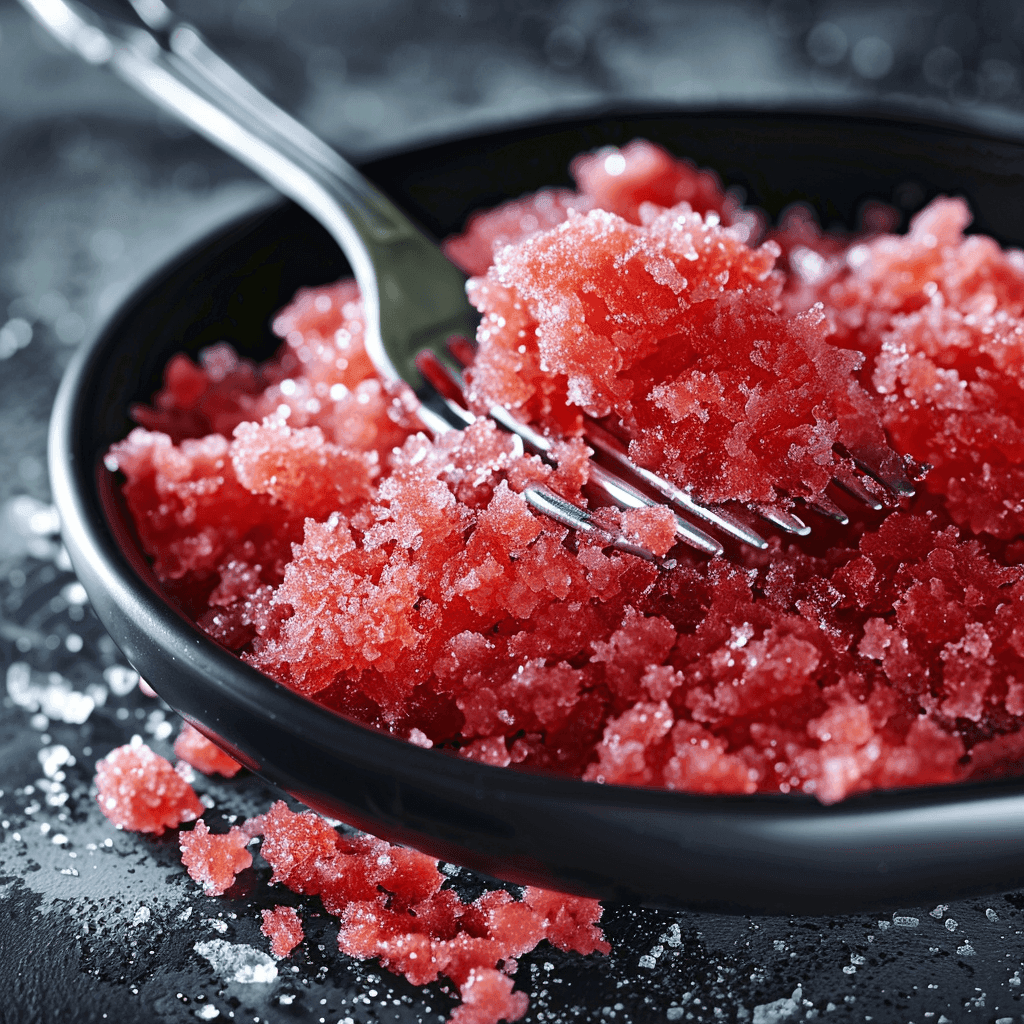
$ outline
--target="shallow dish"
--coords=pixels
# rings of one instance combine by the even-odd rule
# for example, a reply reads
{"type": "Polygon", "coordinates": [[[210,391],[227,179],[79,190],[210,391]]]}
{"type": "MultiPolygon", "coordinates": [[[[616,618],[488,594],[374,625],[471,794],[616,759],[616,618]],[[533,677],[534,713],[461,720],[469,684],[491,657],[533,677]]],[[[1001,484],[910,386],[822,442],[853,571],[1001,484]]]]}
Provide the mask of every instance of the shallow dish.
{"type": "MultiPolygon", "coordinates": [[[[802,795],[709,796],[602,785],[487,766],[401,742],[328,711],[266,678],[211,641],[161,594],[125,512],[116,480],[103,466],[104,451],[129,431],[128,406],[154,394],[169,356],[227,340],[249,358],[267,359],[279,344],[267,325],[299,286],[325,283],[347,274],[347,265],[326,233],[290,203],[261,207],[202,241],[142,287],[70,367],[55,404],[49,441],[52,485],[71,559],[99,617],[131,663],[169,703],[251,769],[319,811],[502,879],[652,905],[763,913],[825,913],[888,908],[1024,886],[1024,780],[866,794],[827,808],[802,795]]],[[[643,136],[710,167],[773,216],[796,199],[815,205],[823,225],[852,225],[865,199],[892,201],[911,213],[939,192],[966,195],[975,213],[974,227],[1006,244],[1024,243],[1024,142],[890,114],[779,110],[616,114],[522,128],[412,150],[367,164],[363,171],[438,238],[459,229],[470,212],[545,185],[567,184],[567,161],[578,152],[643,136]]]]}

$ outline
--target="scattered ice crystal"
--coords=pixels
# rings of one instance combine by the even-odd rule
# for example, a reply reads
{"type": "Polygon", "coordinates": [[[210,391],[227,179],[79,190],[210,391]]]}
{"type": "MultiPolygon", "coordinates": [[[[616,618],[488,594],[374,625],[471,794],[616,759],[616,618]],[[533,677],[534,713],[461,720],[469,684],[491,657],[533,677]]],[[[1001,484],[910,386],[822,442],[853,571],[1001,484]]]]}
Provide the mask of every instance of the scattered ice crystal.
{"type": "Polygon", "coordinates": [[[75,759],[66,746],[60,744],[52,746],[44,747],[38,752],[37,756],[42,768],[43,774],[51,780],[65,765],[74,765],[75,759]]]}
{"type": "Polygon", "coordinates": [[[131,669],[120,665],[110,665],[103,672],[104,679],[113,694],[117,696],[127,696],[139,683],[138,673],[131,669]]]}
{"type": "Polygon", "coordinates": [[[225,980],[246,984],[253,983],[270,983],[278,976],[278,967],[269,955],[249,945],[232,943],[222,939],[212,939],[195,943],[194,950],[209,962],[215,973],[225,980]]]}
{"type": "Polygon", "coordinates": [[[30,343],[33,337],[33,327],[26,319],[19,317],[12,317],[0,327],[0,360],[6,360],[30,343]]]}
{"type": "Polygon", "coordinates": [[[60,721],[70,724],[82,724],[87,721],[95,707],[94,699],[86,694],[75,691],[69,682],[57,672],[35,673],[28,663],[19,661],[9,664],[6,675],[7,694],[15,704],[24,710],[41,714],[51,721],[60,721]]]}
{"type": "Polygon", "coordinates": [[[800,1010],[799,1001],[802,997],[802,989],[797,989],[793,997],[779,999],[769,1003],[755,1006],[753,1013],[753,1024],[778,1024],[793,1017],[800,1010]]]}
{"type": "Polygon", "coordinates": [[[79,581],[74,581],[62,587],[60,594],[69,605],[84,605],[88,599],[84,586],[79,581]]]}

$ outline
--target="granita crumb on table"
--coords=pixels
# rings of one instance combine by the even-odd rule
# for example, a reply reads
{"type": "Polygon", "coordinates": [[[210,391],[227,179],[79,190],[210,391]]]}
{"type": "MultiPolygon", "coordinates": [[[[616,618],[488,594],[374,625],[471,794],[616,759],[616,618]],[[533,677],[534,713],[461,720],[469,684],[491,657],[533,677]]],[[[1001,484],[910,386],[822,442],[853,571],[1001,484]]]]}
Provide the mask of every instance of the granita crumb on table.
{"type": "Polygon", "coordinates": [[[228,778],[234,777],[240,769],[241,765],[189,723],[185,722],[174,744],[174,751],[177,757],[204,774],[218,774],[228,778]]]}
{"type": "Polygon", "coordinates": [[[278,801],[267,813],[248,820],[241,828],[247,835],[262,836],[260,853],[273,869],[272,881],[301,894],[318,896],[327,912],[339,920],[338,946],[341,951],[359,959],[377,958],[382,966],[420,986],[443,975],[457,984],[463,1003],[452,1015],[452,1024],[491,1024],[499,1019],[516,1020],[526,1012],[528,997],[512,988],[517,959],[544,939],[563,950],[586,954],[610,950],[597,924],[602,912],[597,900],[560,895],[527,886],[520,901],[503,890],[489,891],[468,905],[449,887],[436,859],[367,835],[342,835],[313,812],[294,813],[278,801]]]}
{"type": "Polygon", "coordinates": [[[264,909],[261,913],[262,922],[260,931],[271,940],[271,951],[275,957],[282,958],[289,956],[294,949],[304,939],[304,932],[299,914],[294,907],[279,905],[269,909],[264,909]]]}
{"type": "MultiPolygon", "coordinates": [[[[598,924],[603,909],[597,900],[567,896],[527,886],[518,900],[502,889],[489,891],[467,904],[452,890],[436,859],[364,834],[343,835],[312,811],[295,813],[279,800],[267,811],[222,834],[213,834],[202,819],[178,835],[182,862],[191,878],[203,885],[207,896],[229,891],[239,873],[254,863],[248,846],[261,838],[260,853],[273,870],[271,881],[302,895],[319,897],[325,911],[339,920],[338,950],[357,959],[377,959],[383,967],[421,986],[444,976],[456,984],[462,1001],[450,1017],[450,1024],[490,1024],[521,1019],[528,1007],[529,996],[512,988],[519,958],[545,940],[568,953],[607,953],[610,949],[598,924]]],[[[297,909],[277,904],[261,912],[261,928],[276,958],[288,957],[305,935],[297,909]]],[[[96,766],[101,774],[128,753],[150,766],[145,780],[160,786],[153,759],[168,763],[137,746],[120,748],[96,766]]],[[[102,784],[100,806],[113,821],[138,831],[153,831],[144,813],[126,816],[125,808],[112,808],[102,798],[102,784]]],[[[152,806],[141,790],[135,790],[130,800],[152,806]]]]}
{"type": "MultiPolygon", "coordinates": [[[[557,435],[554,468],[524,455],[488,419],[433,441],[420,432],[409,390],[379,381],[364,351],[362,308],[353,282],[301,291],[273,323],[284,342],[277,358],[258,368],[223,345],[170,362],[164,388],[135,416],[142,425],[111,449],[107,463],[124,473],[126,499],[162,585],[211,637],[284,685],[394,735],[489,763],[558,772],[598,781],[712,792],[806,792],[828,803],[867,789],[946,782],[1019,771],[1024,698],[1024,279],[1024,255],[963,232],[971,217],[963,200],[937,197],[897,236],[877,209],[857,236],[826,234],[799,208],[773,229],[738,205],[713,176],[644,142],[579,157],[573,164],[578,190],[546,190],[476,217],[447,251],[474,272],[469,294],[483,315],[467,393],[477,409],[497,400],[557,435]],[[581,436],[585,415],[621,438],[635,460],[713,500],[731,497],[778,507],[818,498],[859,452],[931,467],[916,497],[880,517],[860,510],[848,528],[821,526],[798,544],[774,536],[767,551],[705,559],[676,547],[673,571],[600,547],[531,512],[520,492],[535,482],[583,503],[589,452],[581,436]]],[[[664,515],[617,517],[630,536],[660,553],[671,543],[664,515]]]]}
{"type": "Polygon", "coordinates": [[[98,802],[103,813],[120,828],[161,835],[165,830],[196,819],[203,813],[204,808],[195,792],[166,759],[156,754],[137,737],[130,743],[115,749],[97,763],[96,785],[98,802]]]}
{"type": "Polygon", "coordinates": [[[190,831],[182,831],[178,837],[182,862],[194,880],[203,884],[207,895],[221,895],[233,885],[237,873],[252,865],[252,856],[246,848],[250,838],[240,827],[234,826],[225,834],[212,834],[203,819],[199,819],[190,831]]]}

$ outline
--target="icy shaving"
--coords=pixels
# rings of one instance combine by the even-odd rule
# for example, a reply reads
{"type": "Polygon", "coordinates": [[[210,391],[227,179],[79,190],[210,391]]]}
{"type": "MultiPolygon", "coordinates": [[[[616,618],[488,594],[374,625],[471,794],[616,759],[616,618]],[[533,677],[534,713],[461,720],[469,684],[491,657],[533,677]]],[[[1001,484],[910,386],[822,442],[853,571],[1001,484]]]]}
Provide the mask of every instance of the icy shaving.
{"type": "MultiPolygon", "coordinates": [[[[273,324],[284,343],[274,361],[256,366],[223,345],[169,362],[164,388],[134,415],[140,426],[108,454],[162,583],[211,637],[263,672],[310,698],[414,743],[496,765],[561,773],[596,781],[714,793],[803,792],[829,803],[871,788],[944,783],[1020,770],[1024,737],[1024,255],[965,232],[971,215],[962,199],[937,197],[897,236],[877,209],[856,236],[826,234],[799,208],[773,229],[736,203],[712,175],[640,141],[576,158],[576,190],[546,190],[475,217],[447,251],[473,275],[468,294],[483,316],[467,387],[476,410],[496,401],[558,437],[555,467],[521,454],[488,419],[434,440],[422,430],[411,394],[380,382],[363,348],[363,311],[353,282],[300,292],[273,324]],[[651,550],[676,559],[673,570],[592,544],[530,510],[520,493],[538,481],[582,505],[589,466],[583,417],[592,417],[627,444],[633,459],[709,500],[792,508],[813,522],[812,538],[706,559],[675,545],[671,516],[661,511],[620,515],[617,525],[651,550]],[[802,510],[831,496],[858,452],[902,461],[918,478],[916,498],[837,527],[802,510]]],[[[245,855],[244,836],[279,826],[273,812],[222,847],[228,865],[245,855]]],[[[266,926],[286,944],[295,924],[281,914],[266,926]]],[[[330,859],[364,856],[325,837],[330,859]]],[[[311,887],[300,864],[274,869],[311,887]]],[[[211,842],[196,825],[191,843],[211,842]]]]}

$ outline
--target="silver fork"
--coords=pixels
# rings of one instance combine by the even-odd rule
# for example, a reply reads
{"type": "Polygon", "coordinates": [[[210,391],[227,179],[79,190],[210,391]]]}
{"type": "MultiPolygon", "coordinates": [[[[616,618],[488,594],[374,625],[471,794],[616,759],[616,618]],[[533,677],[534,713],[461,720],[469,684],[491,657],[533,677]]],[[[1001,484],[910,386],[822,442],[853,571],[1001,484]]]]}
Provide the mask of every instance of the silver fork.
{"type": "MultiPolygon", "coordinates": [[[[479,318],[465,296],[465,277],[389,199],[324,142],[266,98],[210,49],[195,29],[177,19],[161,0],[20,0],[57,39],[91,64],[107,66],[134,88],[243,163],[318,219],[338,242],[349,261],[362,295],[366,317],[366,345],[372,361],[384,378],[416,385],[426,380],[445,415],[426,401],[419,417],[434,435],[474,419],[465,405],[459,372],[448,364],[450,338],[472,338],[479,318]]],[[[629,510],[666,503],[675,513],[677,539],[704,553],[722,554],[721,541],[689,520],[695,519],[734,540],[764,549],[766,542],[758,532],[723,508],[704,504],[685,491],[632,463],[621,443],[590,422],[585,438],[602,460],[591,463],[591,486],[599,499],[629,510]]],[[[599,542],[670,567],[675,563],[655,555],[544,486],[530,486],[523,493],[533,508],[571,529],[596,537],[599,542]]],[[[517,445],[549,457],[552,441],[497,405],[487,413],[515,437],[517,445]]],[[[878,459],[864,458],[859,465],[894,497],[914,493],[902,469],[878,459]]],[[[804,536],[810,528],[789,510],[758,507],[752,511],[785,532],[804,536]]],[[[882,504],[852,476],[836,481],[857,500],[879,510],[882,504]]],[[[827,500],[811,508],[842,521],[842,510],[827,500]]],[[[465,343],[453,349],[462,364],[470,357],[465,343]]]]}

